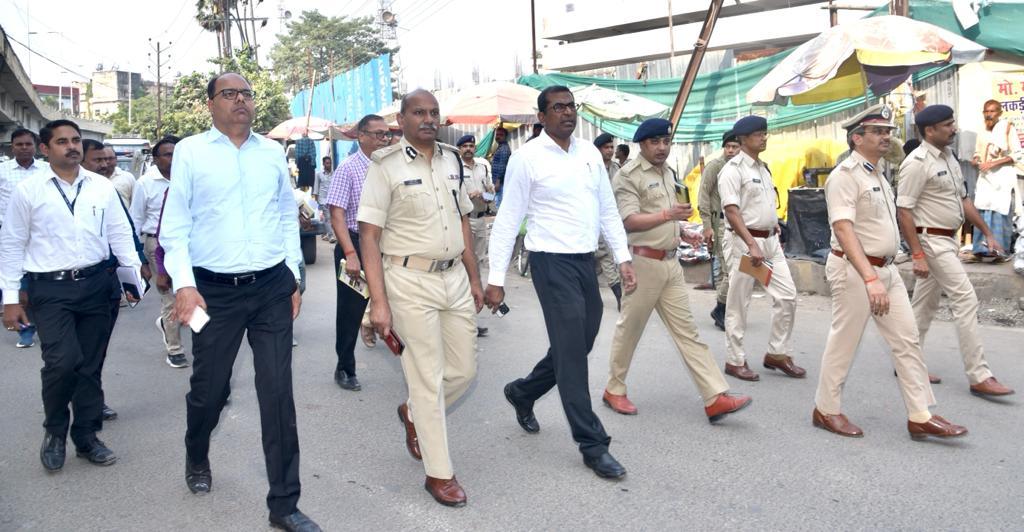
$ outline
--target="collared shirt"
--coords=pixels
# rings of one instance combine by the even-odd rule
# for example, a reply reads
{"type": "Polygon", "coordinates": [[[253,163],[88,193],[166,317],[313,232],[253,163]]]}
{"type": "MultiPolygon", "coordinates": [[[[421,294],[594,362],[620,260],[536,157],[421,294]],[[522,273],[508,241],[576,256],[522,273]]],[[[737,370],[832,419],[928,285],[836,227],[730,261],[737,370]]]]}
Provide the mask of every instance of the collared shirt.
{"type": "MultiPolygon", "coordinates": [[[[474,158],[474,163],[472,167],[460,158],[460,161],[463,167],[464,183],[468,193],[473,193],[494,192],[494,187],[490,172],[490,165],[484,158],[474,158]]],[[[487,211],[487,203],[482,197],[472,198],[473,208],[472,214],[476,215],[487,211]]]]}
{"type": "Polygon", "coordinates": [[[408,143],[404,137],[398,144],[375,151],[368,171],[358,212],[358,221],[381,227],[380,249],[384,255],[404,257],[409,256],[444,260],[458,258],[465,248],[462,230],[462,216],[471,212],[472,205],[464,186],[460,187],[459,158],[456,148],[439,143],[435,145],[432,158],[428,159],[408,143]]]}
{"type": "Polygon", "coordinates": [[[160,241],[165,251],[165,266],[177,289],[196,285],[192,267],[200,267],[219,273],[239,273],[263,270],[285,261],[296,279],[300,278],[299,266],[301,259],[298,218],[283,149],[279,144],[252,132],[239,149],[229,138],[215,128],[187,138],[176,144],[171,181],[162,219],[160,241]]]}
{"type": "Polygon", "coordinates": [[[150,234],[156,234],[164,196],[170,184],[170,180],[163,176],[154,164],[138,181],[132,196],[132,202],[129,207],[129,211],[136,230],[141,237],[143,233],[150,234]]]}
{"type": "Polygon", "coordinates": [[[493,177],[496,182],[503,183],[506,171],[512,152],[510,147],[507,142],[503,143],[500,143],[492,155],[491,159],[492,173],[493,177]]]}
{"type": "Polygon", "coordinates": [[[324,197],[330,189],[333,176],[333,172],[326,173],[322,170],[318,170],[315,175],[314,185],[311,193],[316,196],[322,205],[324,202],[324,197]]]}
{"type": "Polygon", "coordinates": [[[121,265],[137,267],[141,265],[134,243],[128,218],[115,190],[105,177],[79,168],[78,175],[71,185],[51,172],[35,174],[21,182],[11,197],[7,218],[0,232],[0,276],[2,280],[4,304],[17,304],[21,280],[26,272],[40,273],[85,268],[107,260],[112,250],[121,265]]]}
{"type": "Polygon", "coordinates": [[[0,224],[2,224],[12,194],[17,185],[23,180],[31,176],[38,174],[45,174],[49,173],[49,165],[45,161],[34,159],[28,168],[24,168],[18,163],[16,159],[11,159],[0,164],[0,224]]]}
{"type": "Polygon", "coordinates": [[[332,177],[330,186],[323,201],[328,205],[344,208],[346,225],[350,231],[358,233],[358,222],[357,218],[359,206],[371,160],[358,148],[355,152],[346,158],[335,171],[332,177]]]}
{"type": "Polygon", "coordinates": [[[901,164],[898,185],[896,206],[912,210],[915,226],[957,230],[964,223],[963,199],[967,197],[967,191],[959,164],[948,148],[941,149],[923,141],[901,164]]]}
{"type": "Polygon", "coordinates": [[[973,202],[976,209],[994,211],[1005,216],[1010,213],[1013,193],[1017,184],[1017,169],[1013,162],[1021,161],[1024,157],[1017,132],[1010,121],[1001,118],[990,130],[983,130],[978,133],[975,155],[981,162],[993,161],[1004,157],[1010,157],[1011,161],[984,172],[980,172],[975,186],[973,202]]]}
{"type": "Polygon", "coordinates": [[[756,160],[741,150],[737,155],[725,163],[719,175],[719,191],[723,210],[727,205],[735,205],[739,208],[743,221],[747,228],[765,231],[773,230],[778,222],[777,211],[777,198],[772,177],[764,161],[756,160]]]}
{"type": "MultiPolygon", "coordinates": [[[[841,219],[853,222],[853,229],[866,255],[877,257],[894,257],[899,250],[900,239],[896,216],[895,200],[892,189],[882,172],[881,165],[872,165],[859,152],[853,151],[844,161],[833,169],[825,183],[825,192],[830,226],[841,219]]],[[[842,249],[833,229],[830,243],[833,249],[842,249]]]]}
{"type": "Polygon", "coordinates": [[[117,191],[125,205],[131,205],[136,181],[134,175],[115,166],[114,172],[109,179],[117,191]]]}
{"type": "Polygon", "coordinates": [[[608,176],[609,180],[614,180],[614,178],[617,173],[621,168],[621,166],[616,160],[612,159],[606,163],[606,169],[608,176]]]}
{"type": "MultiPolygon", "coordinates": [[[[620,215],[623,220],[634,214],[642,214],[657,213],[669,208],[675,203],[677,182],[673,173],[668,167],[663,166],[660,170],[641,155],[628,163],[618,173],[612,184],[620,215]]],[[[674,220],[669,220],[645,231],[636,231],[627,233],[628,244],[632,246],[644,246],[666,251],[675,249],[679,243],[679,224],[674,220]]]]}
{"type": "Polygon", "coordinates": [[[726,162],[724,155],[707,162],[701,175],[698,199],[698,212],[705,230],[714,230],[715,219],[722,216],[721,198],[718,187],[720,173],[726,162]]]}
{"type": "Polygon", "coordinates": [[[502,287],[513,247],[523,218],[527,218],[526,248],[532,251],[573,254],[594,252],[597,248],[599,233],[611,249],[617,263],[631,261],[626,237],[600,152],[590,143],[571,137],[568,152],[559,146],[545,131],[532,142],[525,145],[510,158],[504,189],[502,203],[492,229],[489,251],[489,284],[502,287]]]}

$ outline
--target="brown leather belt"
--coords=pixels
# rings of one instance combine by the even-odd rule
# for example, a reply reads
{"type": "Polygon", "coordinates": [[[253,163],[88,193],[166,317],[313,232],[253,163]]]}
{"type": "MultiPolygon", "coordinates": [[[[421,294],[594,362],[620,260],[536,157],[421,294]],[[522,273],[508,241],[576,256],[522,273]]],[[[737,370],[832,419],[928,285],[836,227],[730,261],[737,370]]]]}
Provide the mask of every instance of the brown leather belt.
{"type": "MultiPolygon", "coordinates": [[[[893,263],[894,257],[874,257],[876,256],[865,255],[869,263],[877,267],[883,267],[887,266],[893,263]]],[[[845,256],[844,252],[840,250],[832,249],[831,251],[833,255],[842,258],[845,256]]]]}
{"type": "Polygon", "coordinates": [[[943,236],[954,238],[956,231],[951,229],[936,228],[926,227],[917,227],[915,232],[919,234],[924,233],[943,236]]]}
{"type": "MultiPolygon", "coordinates": [[[[747,230],[753,237],[760,238],[767,238],[775,234],[775,229],[768,231],[753,229],[748,227],[747,230]]],[[[731,228],[728,228],[729,231],[735,231],[731,228]]]]}
{"type": "Polygon", "coordinates": [[[656,260],[662,260],[674,258],[676,254],[676,249],[668,250],[661,250],[646,246],[630,246],[629,249],[632,254],[656,260]]]}

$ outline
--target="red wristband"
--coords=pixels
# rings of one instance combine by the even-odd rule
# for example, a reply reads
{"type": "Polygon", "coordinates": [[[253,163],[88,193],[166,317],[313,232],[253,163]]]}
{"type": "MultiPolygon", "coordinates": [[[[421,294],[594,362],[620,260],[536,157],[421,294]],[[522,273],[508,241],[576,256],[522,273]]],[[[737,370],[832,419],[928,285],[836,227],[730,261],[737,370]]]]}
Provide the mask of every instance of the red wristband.
{"type": "Polygon", "coordinates": [[[914,253],[912,255],[912,259],[921,259],[925,258],[925,254],[922,250],[922,252],[914,253]]]}
{"type": "Polygon", "coordinates": [[[876,275],[864,280],[864,283],[867,284],[878,280],[880,278],[876,275]]]}
{"type": "Polygon", "coordinates": [[[357,254],[356,250],[352,249],[353,250],[345,251],[344,254],[347,257],[351,255],[355,255],[357,254]]]}

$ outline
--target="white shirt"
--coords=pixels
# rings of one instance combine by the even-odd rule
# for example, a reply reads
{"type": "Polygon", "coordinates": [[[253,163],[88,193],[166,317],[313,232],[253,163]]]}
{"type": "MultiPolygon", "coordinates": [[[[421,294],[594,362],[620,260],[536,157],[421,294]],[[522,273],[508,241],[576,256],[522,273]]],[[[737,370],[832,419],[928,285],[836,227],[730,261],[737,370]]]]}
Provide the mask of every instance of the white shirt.
{"type": "MultiPolygon", "coordinates": [[[[988,210],[997,212],[1002,215],[1008,215],[1011,209],[1011,196],[1017,183],[1017,172],[1013,161],[988,171],[979,173],[974,192],[974,206],[979,210],[988,210]]],[[[1017,132],[1011,123],[1005,119],[999,119],[991,131],[985,130],[980,131],[977,138],[975,155],[983,162],[991,161],[1007,156],[1016,161],[1021,160],[1022,153],[1017,132]]]]}
{"type": "Polygon", "coordinates": [[[125,206],[131,205],[133,193],[136,182],[134,175],[115,166],[114,172],[109,179],[114,186],[125,206]]]}
{"type": "Polygon", "coordinates": [[[79,168],[78,176],[71,185],[50,172],[33,175],[20,183],[11,198],[6,221],[0,231],[0,278],[2,285],[4,304],[17,304],[21,280],[26,271],[40,273],[89,267],[106,260],[112,250],[121,265],[137,267],[141,265],[134,243],[129,222],[114,188],[105,177],[79,168]],[[73,215],[67,202],[74,203],[73,215]]]}
{"type": "Polygon", "coordinates": [[[22,167],[15,159],[11,159],[0,164],[0,224],[2,224],[12,194],[18,183],[27,178],[38,173],[49,173],[49,165],[45,161],[33,159],[32,164],[27,168],[22,167]]]}
{"type": "Polygon", "coordinates": [[[527,217],[526,248],[531,251],[572,254],[594,252],[597,248],[599,234],[603,236],[618,263],[630,261],[625,230],[622,224],[601,154],[592,144],[572,137],[568,152],[557,145],[545,131],[532,142],[525,144],[511,156],[505,173],[502,203],[492,229],[489,250],[489,284],[502,287],[522,218],[527,217]]]}
{"type": "Polygon", "coordinates": [[[141,237],[143,233],[156,234],[165,192],[170,184],[170,180],[164,177],[154,164],[138,181],[135,187],[129,209],[135,228],[141,237]]]}

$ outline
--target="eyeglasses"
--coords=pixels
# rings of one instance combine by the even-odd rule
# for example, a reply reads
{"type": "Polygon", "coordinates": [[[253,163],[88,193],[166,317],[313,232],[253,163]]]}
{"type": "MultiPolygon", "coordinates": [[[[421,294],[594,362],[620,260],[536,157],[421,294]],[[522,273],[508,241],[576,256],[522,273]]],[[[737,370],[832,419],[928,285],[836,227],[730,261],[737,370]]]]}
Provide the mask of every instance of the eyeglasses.
{"type": "Polygon", "coordinates": [[[558,103],[552,104],[549,108],[551,111],[557,114],[563,114],[570,111],[574,113],[579,109],[579,105],[573,102],[569,104],[558,103]]]}
{"type": "Polygon", "coordinates": [[[379,140],[389,140],[393,138],[394,134],[390,131],[376,131],[360,130],[360,132],[373,137],[379,140]]]}
{"type": "Polygon", "coordinates": [[[236,100],[240,94],[244,100],[249,101],[253,100],[255,95],[255,91],[248,89],[225,88],[217,92],[214,96],[219,95],[228,100],[236,100]]]}

